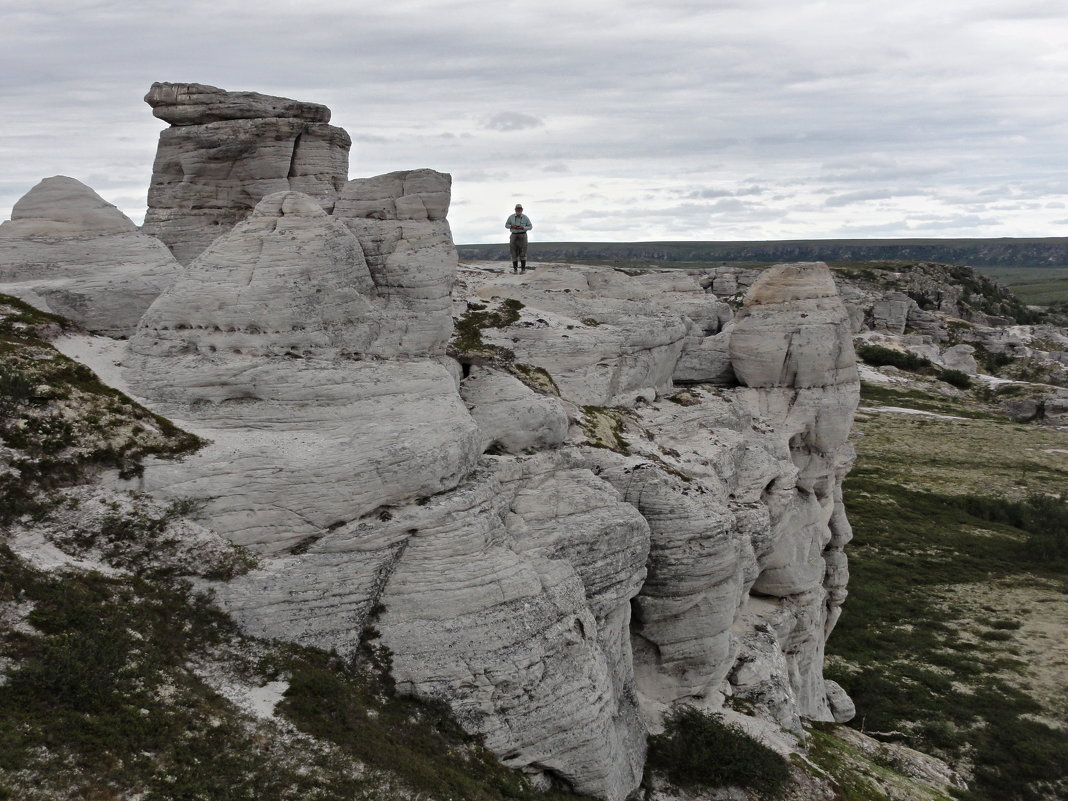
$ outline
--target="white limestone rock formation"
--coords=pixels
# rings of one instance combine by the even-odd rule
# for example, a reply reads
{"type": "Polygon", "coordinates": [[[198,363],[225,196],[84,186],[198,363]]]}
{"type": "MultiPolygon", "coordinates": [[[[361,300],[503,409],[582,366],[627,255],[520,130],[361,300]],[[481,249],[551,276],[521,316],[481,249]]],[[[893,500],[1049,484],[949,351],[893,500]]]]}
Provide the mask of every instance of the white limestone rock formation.
{"type": "Polygon", "coordinates": [[[975,376],[978,372],[978,365],[974,355],[976,350],[973,346],[966,344],[958,344],[945,349],[941,355],[941,364],[947,369],[957,370],[975,376]]]}
{"type": "Polygon", "coordinates": [[[91,331],[118,338],[131,334],[145,310],[174,279],[179,265],[160,242],[139,232],[131,220],[81,182],[63,175],[42,180],[15,204],[10,220],[0,224],[0,292],[13,295],[43,310],[66,316],[91,331]]]}
{"type": "Polygon", "coordinates": [[[716,299],[715,295],[706,294],[697,297],[668,300],[668,307],[683,314],[689,322],[689,329],[683,349],[676,364],[672,380],[677,384],[707,383],[719,386],[734,386],[737,382],[730,363],[728,344],[734,316],[732,307],[726,303],[716,299]]]}
{"type": "Polygon", "coordinates": [[[562,451],[528,457],[491,458],[458,488],[327,531],[290,553],[279,553],[248,575],[213,588],[218,599],[251,633],[352,653],[358,645],[365,625],[375,625],[392,654],[393,674],[401,691],[448,703],[466,729],[479,734],[504,761],[542,783],[561,778],[589,795],[619,801],[641,780],[646,728],[636,705],[629,634],[630,602],[643,582],[650,535],[645,520],[610,487],[586,469],[576,468],[562,451]]]}
{"type": "MultiPolygon", "coordinates": [[[[211,588],[244,628],[256,634],[352,653],[369,625],[381,632],[400,691],[444,703],[503,760],[547,787],[561,779],[583,794],[622,801],[640,786],[647,735],[678,702],[716,710],[731,692],[751,698],[785,728],[797,731],[803,717],[844,720],[852,713],[848,696],[822,676],[823,646],[846,596],[848,568],[843,549],[851,536],[840,487],[854,455],[846,440],[859,389],[850,335],[861,320],[844,308],[825,265],[783,265],[762,273],[734,268],[629,275],[607,268],[548,265],[522,276],[458,267],[448,223],[451,178],[426,168],[345,182],[348,139],[322,106],[193,84],[155,84],[146,99],[171,128],[162,133],[146,224],[189,263],[178,272],[165,250],[173,281],[144,313],[125,356],[125,377],[135,395],[210,442],[181,461],[150,460],[135,485],[161,498],[199,499],[201,524],[260,555],[259,568],[211,588]],[[486,327],[454,333],[453,317],[500,307],[509,314],[483,316],[486,327]],[[740,314],[721,299],[749,288],[740,314]]],[[[54,203],[71,187],[50,185],[26,202],[0,238],[32,243],[142,236],[101,202],[54,203]]],[[[107,309],[109,297],[86,300],[107,309]]]]}
{"type": "MultiPolygon", "coordinates": [[[[579,405],[611,406],[631,404],[638,396],[649,399],[670,391],[675,366],[684,345],[690,323],[682,314],[669,310],[660,297],[658,303],[644,287],[631,285],[627,276],[610,270],[572,267],[563,269],[548,267],[522,276],[522,281],[491,283],[476,291],[485,302],[511,298],[523,304],[521,321],[504,329],[487,329],[482,332],[484,342],[513,351],[516,361],[548,370],[565,398],[579,405]]],[[[702,291],[691,282],[691,291],[702,291]]]]}
{"type": "Polygon", "coordinates": [[[329,212],[347,178],[348,156],[352,141],[343,129],[329,125],[330,111],[324,106],[246,92],[230,92],[203,84],[154,83],[145,98],[157,117],[171,123],[171,127],[161,131],[148,198],[148,206],[143,231],[164,241],[181,263],[189,263],[217,238],[247,216],[264,196],[292,189],[312,196],[329,212]]]}
{"type": "Polygon", "coordinates": [[[449,371],[429,354],[410,361],[380,360],[394,354],[377,341],[382,329],[390,329],[355,237],[300,193],[280,193],[263,199],[252,216],[198,258],[148,311],[131,343],[130,382],[135,391],[178,419],[187,420],[213,444],[180,463],[160,463],[145,473],[144,487],[168,494],[206,499],[205,517],[233,540],[266,553],[288,549],[327,528],[364,516],[377,508],[451,489],[471,471],[481,449],[481,436],[460,399],[449,371]]]}
{"type": "Polygon", "coordinates": [[[505,453],[519,454],[531,449],[542,450],[554,447],[563,443],[568,433],[569,423],[567,408],[560,399],[550,394],[537,392],[512,375],[493,368],[473,366],[469,375],[461,382],[460,393],[483,435],[483,450],[495,449],[505,453]]]}
{"type": "Polygon", "coordinates": [[[346,225],[360,242],[369,269],[389,316],[396,321],[394,339],[397,352],[412,353],[427,352],[443,354],[451,328],[450,292],[457,268],[457,258],[446,216],[451,198],[451,176],[428,169],[420,169],[349,181],[342,190],[333,213],[335,218],[346,225]]]}
{"type": "Polygon", "coordinates": [[[485,477],[452,494],[430,500],[426,506],[437,511],[434,527],[413,533],[380,601],[384,608],[379,620],[384,642],[392,651],[394,675],[401,690],[448,702],[466,729],[482,734],[486,745],[510,764],[544,781],[551,777],[567,780],[579,792],[618,801],[634,790],[641,778],[646,730],[635,703],[628,635],[630,601],[644,579],[649,532],[644,520],[609,487],[587,471],[562,469],[549,457],[502,461],[495,477],[485,477]]]}
{"type": "Polygon", "coordinates": [[[851,535],[841,504],[840,483],[855,457],[847,437],[859,396],[859,382],[851,340],[849,317],[839,299],[829,270],[821,262],[777,266],[765,271],[750,289],[731,336],[730,353],[736,374],[744,386],[736,391],[753,413],[767,420],[799,471],[795,487],[769,500],[774,544],[752,589],[759,594],[780,599],[772,615],[775,634],[787,661],[791,687],[797,698],[797,714],[819,720],[833,719],[822,677],[823,645],[837,618],[844,590],[841,583],[846,573],[841,548],[851,535]]]}

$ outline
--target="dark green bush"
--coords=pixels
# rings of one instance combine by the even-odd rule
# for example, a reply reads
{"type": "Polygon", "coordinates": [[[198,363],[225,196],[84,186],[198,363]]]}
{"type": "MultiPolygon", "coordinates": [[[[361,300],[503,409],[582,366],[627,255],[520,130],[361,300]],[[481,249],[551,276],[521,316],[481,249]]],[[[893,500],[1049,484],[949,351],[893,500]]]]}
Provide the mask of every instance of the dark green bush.
{"type": "Polygon", "coordinates": [[[970,376],[962,371],[950,369],[940,371],[939,379],[960,389],[966,389],[970,388],[972,384],[972,380],[970,376]]]}
{"type": "Polygon", "coordinates": [[[732,786],[747,788],[769,798],[776,797],[786,786],[790,777],[789,762],[778,753],[753,739],[739,728],[724,722],[722,714],[705,712],[691,707],[679,707],[667,718],[664,733],[650,738],[648,760],[650,767],[663,772],[673,784],[683,788],[714,788],[732,786]]]}
{"type": "Polygon", "coordinates": [[[856,349],[857,355],[867,364],[871,366],[893,366],[903,370],[915,372],[929,371],[935,366],[927,359],[906,351],[901,351],[877,345],[865,345],[856,349]]]}
{"type": "Polygon", "coordinates": [[[1033,492],[1024,499],[1019,501],[994,497],[967,495],[954,497],[950,503],[970,515],[986,521],[1010,525],[1027,533],[1028,537],[1023,546],[1024,556],[1035,562],[1050,565],[1068,563],[1068,498],[1033,492]]]}

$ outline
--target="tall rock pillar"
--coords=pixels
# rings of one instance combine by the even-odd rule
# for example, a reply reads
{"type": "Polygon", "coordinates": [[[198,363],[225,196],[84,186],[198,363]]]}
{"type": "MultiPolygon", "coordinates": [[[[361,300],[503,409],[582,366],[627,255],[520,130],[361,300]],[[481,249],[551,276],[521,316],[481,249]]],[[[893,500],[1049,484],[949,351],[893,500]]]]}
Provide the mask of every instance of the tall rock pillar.
{"type": "Polygon", "coordinates": [[[181,263],[189,263],[219,236],[247,217],[262,197],[281,191],[296,190],[315,198],[327,213],[331,212],[338,194],[347,181],[350,136],[342,129],[328,124],[331,113],[326,106],[248,92],[230,92],[203,84],[154,82],[145,99],[156,117],[172,125],[160,133],[143,231],[162,240],[181,263]]]}
{"type": "Polygon", "coordinates": [[[822,677],[824,643],[840,613],[848,572],[843,546],[852,537],[842,504],[841,483],[855,456],[848,437],[860,389],[848,315],[826,264],[819,262],[777,265],[765,271],[749,289],[729,343],[730,363],[742,386],[738,391],[755,414],[770,422],[798,472],[794,486],[771,486],[766,492],[774,540],[753,586],[752,614],[762,616],[773,632],[786,659],[790,687],[799,715],[818,720],[849,719],[853,707],[840,688],[822,677]]]}

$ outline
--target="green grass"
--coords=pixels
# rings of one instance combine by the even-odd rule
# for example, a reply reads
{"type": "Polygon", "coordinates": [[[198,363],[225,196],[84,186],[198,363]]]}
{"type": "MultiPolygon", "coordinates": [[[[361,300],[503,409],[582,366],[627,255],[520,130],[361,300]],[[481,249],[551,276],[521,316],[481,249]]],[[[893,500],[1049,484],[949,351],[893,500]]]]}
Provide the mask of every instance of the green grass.
{"type": "Polygon", "coordinates": [[[666,719],[664,733],[649,739],[648,768],[664,773],[673,784],[681,788],[698,790],[736,786],[753,790],[761,798],[777,798],[790,781],[789,763],[784,757],[751,737],[737,727],[724,722],[722,714],[705,712],[691,707],[678,707],[666,719]]]}
{"type": "Polygon", "coordinates": [[[476,361],[489,361],[507,364],[514,361],[516,355],[510,349],[485,343],[482,338],[482,330],[489,328],[504,328],[518,321],[523,304],[516,299],[504,299],[495,309],[488,309],[487,305],[476,303],[468,303],[467,310],[454,324],[454,333],[448,347],[449,354],[464,364],[476,361]]]}
{"type": "Polygon", "coordinates": [[[863,752],[841,734],[844,727],[828,723],[814,723],[807,727],[806,747],[808,760],[818,766],[829,777],[837,797],[846,801],[889,801],[906,798],[910,801],[950,801],[948,796],[920,781],[916,781],[891,747],[883,743],[875,753],[863,752]],[[892,788],[897,791],[892,795],[887,791],[892,788]]]}
{"type": "Polygon", "coordinates": [[[178,429],[169,420],[149,411],[120,392],[102,383],[90,369],[62,355],[42,338],[50,329],[62,329],[72,325],[62,318],[40,312],[11,297],[0,296],[0,443],[18,452],[11,465],[19,472],[0,476],[0,524],[23,514],[38,514],[48,507],[47,493],[54,488],[80,480],[87,472],[100,467],[115,468],[126,478],[136,475],[145,455],[176,456],[197,450],[203,443],[198,437],[178,429]]]}
{"type": "Polygon", "coordinates": [[[356,659],[345,661],[327,653],[293,649],[298,659],[283,668],[292,678],[278,710],[302,731],[329,742],[361,762],[398,778],[403,786],[422,796],[470,801],[494,801],[500,799],[562,801],[576,797],[566,793],[538,794],[520,774],[507,769],[474,739],[463,732],[444,704],[428,704],[408,698],[397,698],[389,673],[389,651],[375,644],[373,630],[356,659]]]}
{"type": "MultiPolygon", "coordinates": [[[[94,573],[47,574],[29,567],[0,542],[0,598],[31,605],[26,628],[0,628],[0,655],[5,677],[0,686],[0,787],[10,793],[39,786],[49,791],[15,798],[113,798],[139,793],[148,801],[187,799],[246,801],[390,799],[402,797],[464,801],[507,799],[566,801],[575,797],[565,793],[538,795],[521,775],[504,767],[475,739],[465,734],[444,707],[396,697],[388,673],[388,653],[374,645],[373,632],[353,659],[320,650],[254,640],[241,634],[231,620],[183,582],[127,576],[111,578],[94,573]],[[247,718],[196,675],[190,665],[221,658],[241,681],[256,687],[279,679],[289,684],[276,712],[320,743],[285,736],[277,726],[247,718]]],[[[134,525],[121,523],[123,537],[139,537],[134,525]]]]}
{"type": "Polygon", "coordinates": [[[232,623],[184,583],[159,584],[132,577],[113,579],[96,574],[49,575],[28,568],[0,544],[0,565],[6,591],[34,605],[28,619],[34,634],[7,630],[0,642],[3,655],[12,661],[0,690],[0,784],[30,792],[31,787],[51,788],[52,797],[111,798],[122,792],[140,791],[146,800],[221,798],[254,801],[284,797],[293,791],[301,797],[337,800],[363,797],[360,783],[336,768],[332,757],[305,753],[306,763],[271,753],[267,734],[243,723],[233,708],[186,667],[187,662],[238,637],[232,623]]]}
{"type": "MultiPolygon", "coordinates": [[[[964,420],[934,420],[890,414],[863,414],[858,415],[858,463],[844,484],[845,502],[856,537],[850,546],[850,593],[841,618],[828,643],[828,677],[840,681],[858,705],[855,727],[899,741],[973,769],[972,792],[961,797],[985,801],[1051,799],[1068,794],[1068,733],[1041,718],[1052,710],[1027,686],[1027,664],[1021,659],[1017,633],[1029,613],[999,600],[1023,590],[1035,595],[1068,592],[1068,564],[1064,560],[1068,515],[1064,500],[1047,493],[1068,487],[1068,462],[1056,452],[1068,446],[1065,433],[1013,424],[1004,419],[978,413],[964,420]],[[977,615],[974,597],[986,598],[991,611],[977,615]]],[[[864,400],[965,416],[967,401],[865,386],[864,400]]]]}

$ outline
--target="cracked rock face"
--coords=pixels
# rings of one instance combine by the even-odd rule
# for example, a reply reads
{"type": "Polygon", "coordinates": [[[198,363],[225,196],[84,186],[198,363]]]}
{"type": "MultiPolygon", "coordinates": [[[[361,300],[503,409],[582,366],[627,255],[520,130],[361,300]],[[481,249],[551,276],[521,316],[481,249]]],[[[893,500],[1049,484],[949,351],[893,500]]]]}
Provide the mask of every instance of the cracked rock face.
{"type": "Polygon", "coordinates": [[[177,419],[194,421],[213,444],[181,463],[161,464],[144,478],[146,488],[206,499],[205,515],[233,540],[266,553],[290,548],[328,527],[366,514],[379,507],[451,489],[471,471],[482,448],[478,431],[457,394],[451,374],[428,354],[405,364],[387,359],[396,352],[377,339],[397,321],[386,316],[356,238],[306,196],[288,191],[264,198],[250,217],[196,260],[146,314],[130,346],[131,385],[177,419]]]}
{"type": "Polygon", "coordinates": [[[397,684],[421,696],[447,700],[466,727],[484,735],[486,744],[508,763],[536,776],[563,778],[581,792],[609,799],[622,799],[639,783],[644,758],[645,729],[634,699],[628,631],[631,599],[644,577],[649,533],[644,520],[610,488],[586,470],[560,469],[552,457],[502,463],[496,478],[475,482],[464,491],[429,504],[441,508],[434,528],[413,534],[381,600],[383,639],[392,652],[397,684]]]}
{"type": "MultiPolygon", "coordinates": [[[[566,271],[556,270],[533,271],[522,284],[504,287],[488,286],[478,291],[486,301],[498,297],[514,298],[538,311],[525,314],[521,325],[483,331],[483,339],[490,344],[505,347],[514,352],[518,362],[548,369],[565,397],[577,404],[603,406],[630,404],[637,397],[651,398],[671,387],[672,375],[688,331],[688,322],[679,314],[654,301],[647,288],[627,283],[631,280],[622,274],[575,267],[566,271]]],[[[691,293],[700,293],[700,289],[691,283],[688,288],[691,293]]]]}
{"type": "Polygon", "coordinates": [[[20,298],[44,310],[66,316],[91,331],[117,337],[130,335],[147,307],[176,277],[178,265],[168,251],[156,240],[139,232],[131,220],[81,182],[63,175],[44,179],[14,205],[11,219],[0,225],[0,291],[20,298]]]}
{"type": "Polygon", "coordinates": [[[329,125],[330,111],[324,106],[246,92],[230,92],[199,84],[154,83],[145,98],[156,116],[172,124],[160,133],[143,231],[162,240],[181,263],[189,263],[218,237],[245,218],[265,195],[292,189],[313,196],[325,210],[331,210],[346,179],[351,140],[345,130],[329,125]]]}
{"type": "Polygon", "coordinates": [[[360,243],[369,269],[389,317],[396,321],[391,335],[398,351],[407,353],[430,352],[442,355],[451,332],[450,293],[457,269],[457,258],[446,216],[451,196],[451,176],[427,169],[391,173],[367,179],[354,179],[345,185],[333,213],[335,218],[346,225],[360,243]]]}
{"type": "MultiPolygon", "coordinates": [[[[148,293],[123,363],[133,393],[210,443],[181,461],[150,460],[134,487],[159,497],[201,500],[200,524],[262,556],[258,569],[212,587],[220,603],[251,633],[352,653],[369,625],[381,632],[400,691],[443,702],[502,759],[546,787],[561,780],[583,794],[622,801],[640,786],[647,737],[674,703],[718,711],[732,692],[747,697],[784,728],[798,731],[802,717],[841,721],[853,714],[848,696],[822,676],[823,648],[846,596],[848,526],[840,488],[854,456],[846,438],[860,391],[850,335],[859,321],[845,309],[824,264],[779,265],[760,274],[713,271],[629,275],[607,268],[547,265],[522,276],[458,266],[448,223],[451,177],[423,168],[346,182],[348,139],[323,106],[194,84],[155,84],[146,100],[171,127],[162,133],[146,224],[189,264],[178,272],[167,250],[86,189],[50,179],[20,203],[18,216],[0,230],[0,253],[23,254],[0,263],[11,275],[55,243],[59,253],[121,240],[166,257],[167,282],[148,293]],[[489,350],[452,340],[453,316],[509,301],[513,312],[477,332],[489,350]],[[749,289],[740,313],[717,297],[749,289]]],[[[73,291],[85,292],[85,315],[120,311],[77,256],[62,263],[73,291]]],[[[140,270],[156,275],[149,255],[134,255],[140,270]]],[[[887,325],[897,325],[899,309],[886,309],[887,325]]]]}
{"type": "MultiPolygon", "coordinates": [[[[848,573],[841,547],[852,537],[841,501],[841,483],[855,456],[847,438],[853,414],[859,401],[859,381],[850,334],[850,318],[836,293],[829,269],[822,262],[775,266],[763,272],[750,288],[731,337],[730,350],[734,371],[745,386],[737,391],[750,409],[769,421],[786,446],[798,473],[794,490],[780,494],[769,506],[772,517],[773,544],[753,587],[755,593],[783,600],[764,617],[786,657],[788,683],[796,699],[796,714],[819,720],[834,719],[822,676],[823,646],[839,614],[848,573]]],[[[840,699],[834,697],[835,709],[843,709],[840,699]]]]}

